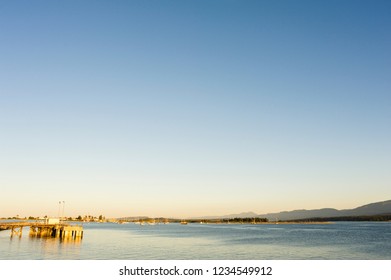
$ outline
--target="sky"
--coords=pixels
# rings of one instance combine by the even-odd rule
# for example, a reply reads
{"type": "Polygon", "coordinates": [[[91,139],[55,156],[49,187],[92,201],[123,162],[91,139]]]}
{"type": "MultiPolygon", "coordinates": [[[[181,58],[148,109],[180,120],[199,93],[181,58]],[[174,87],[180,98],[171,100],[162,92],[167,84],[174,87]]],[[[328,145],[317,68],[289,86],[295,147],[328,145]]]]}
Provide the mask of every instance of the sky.
{"type": "Polygon", "coordinates": [[[230,214],[251,211],[259,214],[298,209],[316,209],[327,207],[346,209],[391,198],[391,1],[276,1],[202,0],[32,1],[0,1],[0,217],[58,215],[59,201],[63,201],[64,215],[103,215],[107,217],[137,216],[192,217],[230,214]]]}

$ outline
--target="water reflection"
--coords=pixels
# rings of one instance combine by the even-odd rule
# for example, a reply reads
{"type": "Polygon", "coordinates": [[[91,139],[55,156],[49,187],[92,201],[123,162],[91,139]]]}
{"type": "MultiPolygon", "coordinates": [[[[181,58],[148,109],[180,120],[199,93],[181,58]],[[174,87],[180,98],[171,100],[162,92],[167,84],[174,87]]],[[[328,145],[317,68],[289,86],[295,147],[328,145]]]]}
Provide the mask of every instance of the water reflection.
{"type": "Polygon", "coordinates": [[[38,253],[41,257],[41,259],[73,259],[77,258],[80,254],[80,250],[82,245],[82,238],[63,238],[43,237],[29,236],[29,246],[38,253]]]}

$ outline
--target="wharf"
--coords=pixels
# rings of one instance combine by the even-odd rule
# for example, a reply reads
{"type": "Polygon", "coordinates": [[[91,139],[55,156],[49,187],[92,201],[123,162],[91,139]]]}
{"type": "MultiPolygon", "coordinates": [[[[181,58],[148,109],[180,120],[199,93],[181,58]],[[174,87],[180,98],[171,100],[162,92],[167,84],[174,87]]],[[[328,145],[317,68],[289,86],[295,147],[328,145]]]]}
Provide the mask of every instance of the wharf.
{"type": "Polygon", "coordinates": [[[29,235],[33,237],[49,237],[67,239],[81,239],[83,236],[83,227],[80,225],[72,225],[64,223],[51,224],[35,222],[17,222],[13,223],[0,223],[0,230],[11,230],[11,237],[17,236],[21,237],[23,232],[23,227],[30,227],[29,235]]]}

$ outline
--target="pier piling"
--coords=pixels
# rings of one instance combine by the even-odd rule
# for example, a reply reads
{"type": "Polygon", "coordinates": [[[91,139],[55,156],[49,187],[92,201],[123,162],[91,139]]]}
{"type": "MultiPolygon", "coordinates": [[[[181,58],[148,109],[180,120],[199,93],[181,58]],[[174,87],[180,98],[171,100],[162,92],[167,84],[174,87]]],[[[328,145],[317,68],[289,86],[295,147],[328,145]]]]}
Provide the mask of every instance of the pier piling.
{"type": "Polygon", "coordinates": [[[13,226],[9,229],[11,229],[11,238],[15,236],[15,235],[20,237],[19,238],[23,237],[22,236],[23,228],[23,226],[13,226]]]}

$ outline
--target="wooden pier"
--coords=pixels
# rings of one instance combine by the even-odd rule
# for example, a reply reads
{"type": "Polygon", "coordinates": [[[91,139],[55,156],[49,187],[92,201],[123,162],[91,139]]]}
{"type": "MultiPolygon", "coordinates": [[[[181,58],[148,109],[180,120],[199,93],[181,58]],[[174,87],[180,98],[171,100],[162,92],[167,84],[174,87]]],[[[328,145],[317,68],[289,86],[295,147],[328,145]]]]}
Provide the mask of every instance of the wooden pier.
{"type": "Polygon", "coordinates": [[[50,224],[35,222],[21,222],[17,223],[0,223],[0,230],[11,230],[11,238],[15,236],[22,237],[23,227],[30,227],[29,235],[32,237],[48,237],[66,239],[81,239],[83,236],[83,227],[80,225],[73,225],[62,223],[54,224],[50,224]]]}

